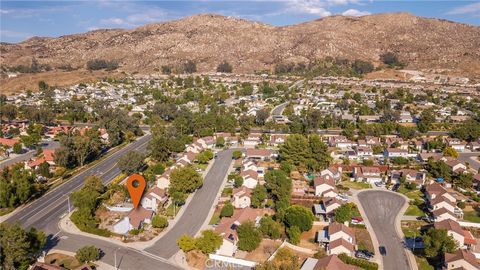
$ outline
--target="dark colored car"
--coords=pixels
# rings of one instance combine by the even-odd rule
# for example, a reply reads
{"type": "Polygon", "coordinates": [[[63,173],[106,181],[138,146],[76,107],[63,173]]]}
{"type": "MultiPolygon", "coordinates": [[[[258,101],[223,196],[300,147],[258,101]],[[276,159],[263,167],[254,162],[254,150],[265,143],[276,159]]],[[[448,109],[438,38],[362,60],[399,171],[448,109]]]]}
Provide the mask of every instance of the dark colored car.
{"type": "Polygon", "coordinates": [[[386,248],[384,246],[380,246],[379,249],[380,253],[382,256],[386,256],[387,252],[386,253],[386,248]]]}

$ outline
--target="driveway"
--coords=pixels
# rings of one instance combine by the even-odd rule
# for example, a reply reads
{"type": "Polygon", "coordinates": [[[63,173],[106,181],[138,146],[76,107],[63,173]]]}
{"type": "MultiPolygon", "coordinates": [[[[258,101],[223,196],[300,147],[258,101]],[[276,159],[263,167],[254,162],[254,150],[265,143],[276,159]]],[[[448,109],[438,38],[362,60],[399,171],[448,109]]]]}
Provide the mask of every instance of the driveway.
{"type": "Polygon", "coordinates": [[[232,154],[233,150],[229,149],[218,153],[215,161],[205,177],[203,187],[197,190],[188,206],[188,207],[172,229],[167,232],[164,236],[157,240],[155,244],[145,249],[147,252],[167,259],[173,256],[179,249],[176,242],[180,237],[181,235],[186,234],[193,236],[198,232],[204,223],[208,215],[224,179],[232,161],[232,154]]]}
{"type": "Polygon", "coordinates": [[[478,159],[479,155],[480,157],[480,152],[472,152],[468,153],[459,153],[459,155],[458,160],[459,160],[465,163],[466,162],[468,162],[469,163],[471,168],[475,169],[477,172],[480,168],[480,162],[478,159]]]}
{"type": "MultiPolygon", "coordinates": [[[[397,233],[396,228],[397,217],[404,206],[406,202],[405,198],[392,192],[377,190],[366,190],[358,194],[358,199],[378,240],[379,246],[384,246],[386,250],[386,255],[382,257],[383,261],[383,268],[386,270],[392,269],[401,270],[406,270],[411,268],[404,248],[403,247],[403,240],[397,233]]],[[[374,252],[379,254],[379,249],[374,252]]]]}

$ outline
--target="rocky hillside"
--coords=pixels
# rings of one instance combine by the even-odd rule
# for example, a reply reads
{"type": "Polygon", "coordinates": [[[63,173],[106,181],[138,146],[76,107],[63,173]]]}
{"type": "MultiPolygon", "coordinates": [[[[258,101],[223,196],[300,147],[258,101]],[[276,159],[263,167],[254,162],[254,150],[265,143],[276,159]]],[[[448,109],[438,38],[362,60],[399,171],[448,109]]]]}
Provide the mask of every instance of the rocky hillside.
{"type": "Polygon", "coordinates": [[[197,15],[174,21],[146,25],[132,30],[115,29],[111,30],[98,30],[85,33],[52,38],[32,38],[17,44],[0,44],[0,64],[4,67],[14,67],[20,65],[30,65],[33,58],[40,64],[55,69],[68,64],[74,69],[84,69],[87,61],[94,59],[114,60],[119,62],[120,70],[130,72],[148,72],[159,70],[165,65],[176,66],[188,60],[195,61],[198,71],[213,71],[220,62],[226,60],[233,66],[234,72],[249,72],[273,68],[277,63],[306,63],[329,56],[342,58],[367,60],[379,65],[379,54],[388,51],[395,52],[408,69],[443,70],[449,73],[480,76],[480,27],[440,20],[423,18],[404,13],[371,15],[357,18],[352,17],[334,16],[291,26],[280,27],[217,15],[197,15]]]}

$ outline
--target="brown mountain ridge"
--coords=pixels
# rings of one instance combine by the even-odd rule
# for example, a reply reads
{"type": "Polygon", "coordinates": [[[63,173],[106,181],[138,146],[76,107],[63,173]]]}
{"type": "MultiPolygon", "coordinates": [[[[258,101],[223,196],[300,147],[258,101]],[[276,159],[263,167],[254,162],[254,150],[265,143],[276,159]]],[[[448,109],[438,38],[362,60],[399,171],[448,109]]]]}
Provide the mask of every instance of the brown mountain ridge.
{"type": "Polygon", "coordinates": [[[94,59],[114,60],[119,62],[121,71],[146,73],[159,70],[165,65],[175,66],[188,60],[195,61],[199,72],[214,72],[219,63],[226,59],[233,67],[234,71],[240,73],[271,69],[278,63],[306,63],[329,56],[350,59],[360,59],[379,64],[379,55],[387,51],[395,52],[408,69],[431,70],[476,77],[480,77],[480,27],[443,20],[418,17],[407,13],[371,15],[360,17],[333,16],[299,24],[279,27],[220,15],[202,14],[167,22],[150,24],[130,30],[121,29],[99,30],[53,38],[34,37],[17,44],[0,43],[0,64],[4,67],[12,67],[20,65],[30,65],[33,58],[41,65],[47,65],[55,69],[68,64],[76,69],[83,69],[88,61],[94,59]]]}

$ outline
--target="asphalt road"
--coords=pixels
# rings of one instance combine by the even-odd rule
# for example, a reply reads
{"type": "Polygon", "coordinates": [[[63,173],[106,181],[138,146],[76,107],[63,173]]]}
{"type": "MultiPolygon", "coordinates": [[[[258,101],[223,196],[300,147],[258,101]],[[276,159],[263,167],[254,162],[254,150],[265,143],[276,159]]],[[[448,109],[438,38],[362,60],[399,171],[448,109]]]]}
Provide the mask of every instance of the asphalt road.
{"type": "MultiPolygon", "coordinates": [[[[12,158],[10,158],[1,162],[0,163],[0,170],[11,165],[15,163],[22,162],[29,160],[34,157],[35,151],[36,150],[30,150],[30,151],[12,158]]],[[[41,145],[43,149],[54,149],[60,146],[58,141],[43,141],[41,145]]]]}
{"type": "Polygon", "coordinates": [[[117,265],[122,269],[180,269],[164,259],[149,253],[119,246],[110,242],[88,237],[70,234],[60,231],[58,224],[59,220],[64,214],[68,212],[67,195],[81,187],[86,176],[94,174],[100,176],[106,185],[121,172],[116,164],[119,158],[129,151],[132,150],[140,151],[145,150],[152,135],[147,134],[109,156],[97,164],[77,175],[65,183],[44,195],[11,216],[5,221],[10,223],[19,222],[23,226],[27,228],[32,227],[43,230],[47,235],[47,242],[46,249],[59,249],[74,252],[81,247],[88,245],[93,245],[101,249],[105,254],[101,259],[101,261],[114,266],[114,251],[117,250],[117,265]]]}
{"type": "Polygon", "coordinates": [[[480,162],[477,158],[480,156],[480,152],[472,152],[470,153],[459,153],[459,155],[458,160],[459,160],[465,163],[466,162],[468,162],[469,163],[471,168],[475,169],[477,172],[480,168],[480,162]]]}
{"type": "Polygon", "coordinates": [[[283,103],[275,107],[271,112],[271,114],[272,116],[277,115],[282,115],[283,112],[285,108],[288,104],[290,102],[287,102],[283,103]]]}
{"type": "Polygon", "coordinates": [[[186,234],[193,236],[200,230],[205,221],[217,195],[226,174],[232,161],[232,155],[233,149],[218,152],[218,156],[205,177],[203,186],[195,193],[188,207],[172,229],[169,231],[153,245],[144,250],[148,252],[164,258],[169,258],[175,254],[179,249],[176,242],[181,235],[186,234]]]}
{"type": "MultiPolygon", "coordinates": [[[[105,184],[109,183],[120,171],[116,164],[120,157],[131,150],[141,150],[146,149],[147,144],[152,135],[145,135],[134,142],[113,153],[97,164],[75,176],[58,187],[44,195],[14,214],[5,221],[10,222],[20,222],[25,228],[34,227],[38,229],[48,229],[48,224],[53,221],[57,222],[61,215],[68,211],[67,195],[82,187],[84,180],[87,176],[94,175],[100,176],[105,184]]],[[[56,233],[51,231],[45,231],[48,233],[56,233]]]]}
{"type": "MultiPolygon", "coordinates": [[[[404,205],[405,199],[401,196],[394,193],[380,190],[368,190],[358,194],[358,199],[361,204],[374,231],[380,246],[384,246],[386,250],[386,255],[382,257],[384,269],[392,269],[399,270],[410,269],[409,264],[402,242],[403,240],[398,235],[395,228],[396,227],[395,220],[401,209],[404,205]]],[[[379,249],[374,252],[379,254],[379,249]]]]}

